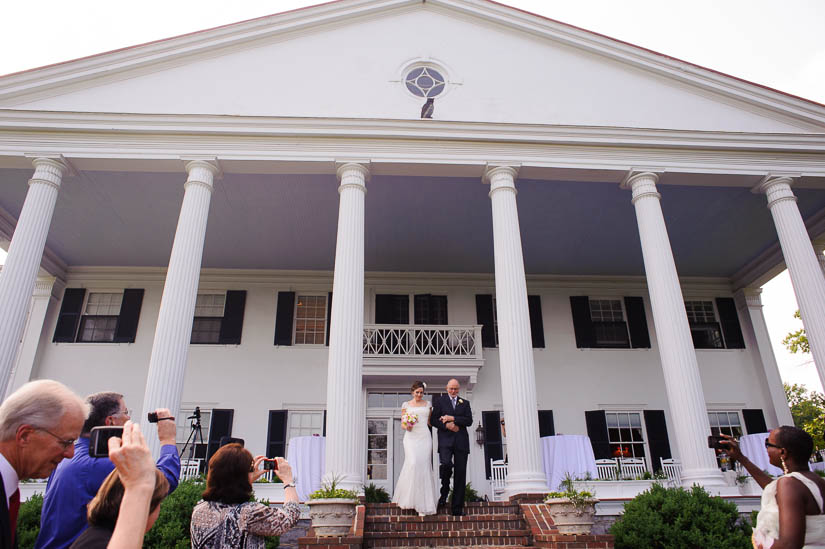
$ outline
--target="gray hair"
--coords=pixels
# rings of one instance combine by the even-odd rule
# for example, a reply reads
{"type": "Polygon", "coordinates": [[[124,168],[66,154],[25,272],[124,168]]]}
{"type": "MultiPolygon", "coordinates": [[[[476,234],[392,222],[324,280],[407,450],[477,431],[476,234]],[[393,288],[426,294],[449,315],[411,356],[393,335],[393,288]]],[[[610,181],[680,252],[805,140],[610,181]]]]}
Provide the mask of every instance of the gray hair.
{"type": "Polygon", "coordinates": [[[39,380],[27,383],[7,398],[0,406],[0,441],[7,441],[15,439],[17,431],[21,425],[30,425],[36,428],[48,429],[58,426],[66,414],[74,409],[82,413],[84,418],[89,414],[89,405],[80,397],[63,384],[53,380],[39,380]]]}
{"type": "Polygon", "coordinates": [[[89,415],[84,424],[81,433],[85,435],[90,433],[92,428],[105,425],[106,418],[115,414],[120,410],[120,402],[124,395],[113,392],[100,392],[88,396],[85,401],[90,405],[91,409],[89,415]]]}

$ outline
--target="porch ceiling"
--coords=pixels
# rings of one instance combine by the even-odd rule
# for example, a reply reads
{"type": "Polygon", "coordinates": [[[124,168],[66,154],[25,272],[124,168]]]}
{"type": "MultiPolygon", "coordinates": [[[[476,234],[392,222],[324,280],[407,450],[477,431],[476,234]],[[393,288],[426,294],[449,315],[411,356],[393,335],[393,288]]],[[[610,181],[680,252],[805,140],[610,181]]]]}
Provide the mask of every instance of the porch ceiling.
{"type": "MultiPolygon", "coordinates": [[[[338,200],[336,176],[329,174],[229,174],[216,183],[210,211],[203,264],[208,268],[333,270],[338,200]]],[[[368,271],[488,273],[493,271],[492,213],[486,187],[478,178],[375,175],[367,185],[365,266],[368,271]]],[[[165,266],[168,261],[182,197],[185,174],[83,170],[78,176],[65,178],[57,203],[47,245],[70,266],[165,266]]],[[[520,178],[517,183],[519,214],[527,274],[643,275],[641,250],[629,191],[621,190],[615,182],[571,181],[520,178]]],[[[776,235],[764,196],[754,194],[738,180],[735,186],[694,187],[678,184],[660,185],[665,216],[678,269],[682,276],[730,276],[776,242],[776,235]]],[[[15,219],[19,216],[32,170],[0,169],[0,207],[15,219]]],[[[801,188],[795,190],[804,219],[825,210],[825,189],[801,188]]]]}

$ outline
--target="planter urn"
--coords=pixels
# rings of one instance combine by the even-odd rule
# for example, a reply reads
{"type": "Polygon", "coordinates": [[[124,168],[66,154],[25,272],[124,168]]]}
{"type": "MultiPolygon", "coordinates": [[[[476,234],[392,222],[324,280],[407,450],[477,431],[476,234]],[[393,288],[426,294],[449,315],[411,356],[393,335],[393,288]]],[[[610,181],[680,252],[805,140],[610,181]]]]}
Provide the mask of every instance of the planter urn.
{"type": "Polygon", "coordinates": [[[561,534],[590,534],[594,523],[596,499],[590,500],[583,505],[579,506],[574,505],[568,498],[553,498],[545,501],[550,515],[561,534]]]}
{"type": "Polygon", "coordinates": [[[311,524],[316,536],[321,537],[340,536],[347,535],[350,531],[354,522],[356,507],[359,503],[357,499],[348,499],[332,498],[330,499],[311,499],[306,502],[310,509],[311,524]]]}

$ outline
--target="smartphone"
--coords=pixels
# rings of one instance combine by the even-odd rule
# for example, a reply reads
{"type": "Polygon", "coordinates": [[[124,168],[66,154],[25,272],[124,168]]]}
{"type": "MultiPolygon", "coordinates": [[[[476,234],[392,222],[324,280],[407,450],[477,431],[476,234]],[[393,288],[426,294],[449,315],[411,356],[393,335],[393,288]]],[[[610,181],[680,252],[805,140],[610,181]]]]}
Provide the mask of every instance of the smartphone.
{"type": "Polygon", "coordinates": [[[709,435],[708,438],[708,448],[724,450],[728,449],[728,444],[720,444],[720,442],[724,442],[728,440],[721,436],[717,435],[709,435]]]}
{"type": "Polygon", "coordinates": [[[109,453],[108,446],[108,440],[112,437],[121,437],[123,432],[123,426],[100,426],[92,428],[90,438],[89,453],[90,457],[108,457],[109,453]]]}
{"type": "Polygon", "coordinates": [[[265,459],[263,462],[263,469],[266,470],[277,470],[278,468],[276,459],[265,459]]]}

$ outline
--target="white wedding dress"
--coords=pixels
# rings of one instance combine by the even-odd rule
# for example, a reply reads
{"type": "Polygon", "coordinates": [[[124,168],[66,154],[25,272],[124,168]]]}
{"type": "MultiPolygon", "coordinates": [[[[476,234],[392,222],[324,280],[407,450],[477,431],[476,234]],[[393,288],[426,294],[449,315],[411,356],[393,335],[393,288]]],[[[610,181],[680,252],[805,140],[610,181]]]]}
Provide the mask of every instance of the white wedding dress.
{"type": "Polygon", "coordinates": [[[427,515],[436,513],[437,494],[432,466],[432,437],[428,427],[428,421],[432,405],[428,402],[426,406],[412,407],[405,403],[401,410],[418,416],[418,422],[413,425],[413,430],[405,432],[403,441],[404,453],[404,463],[396,484],[392,500],[395,504],[404,509],[414,509],[420,514],[427,515]]]}

